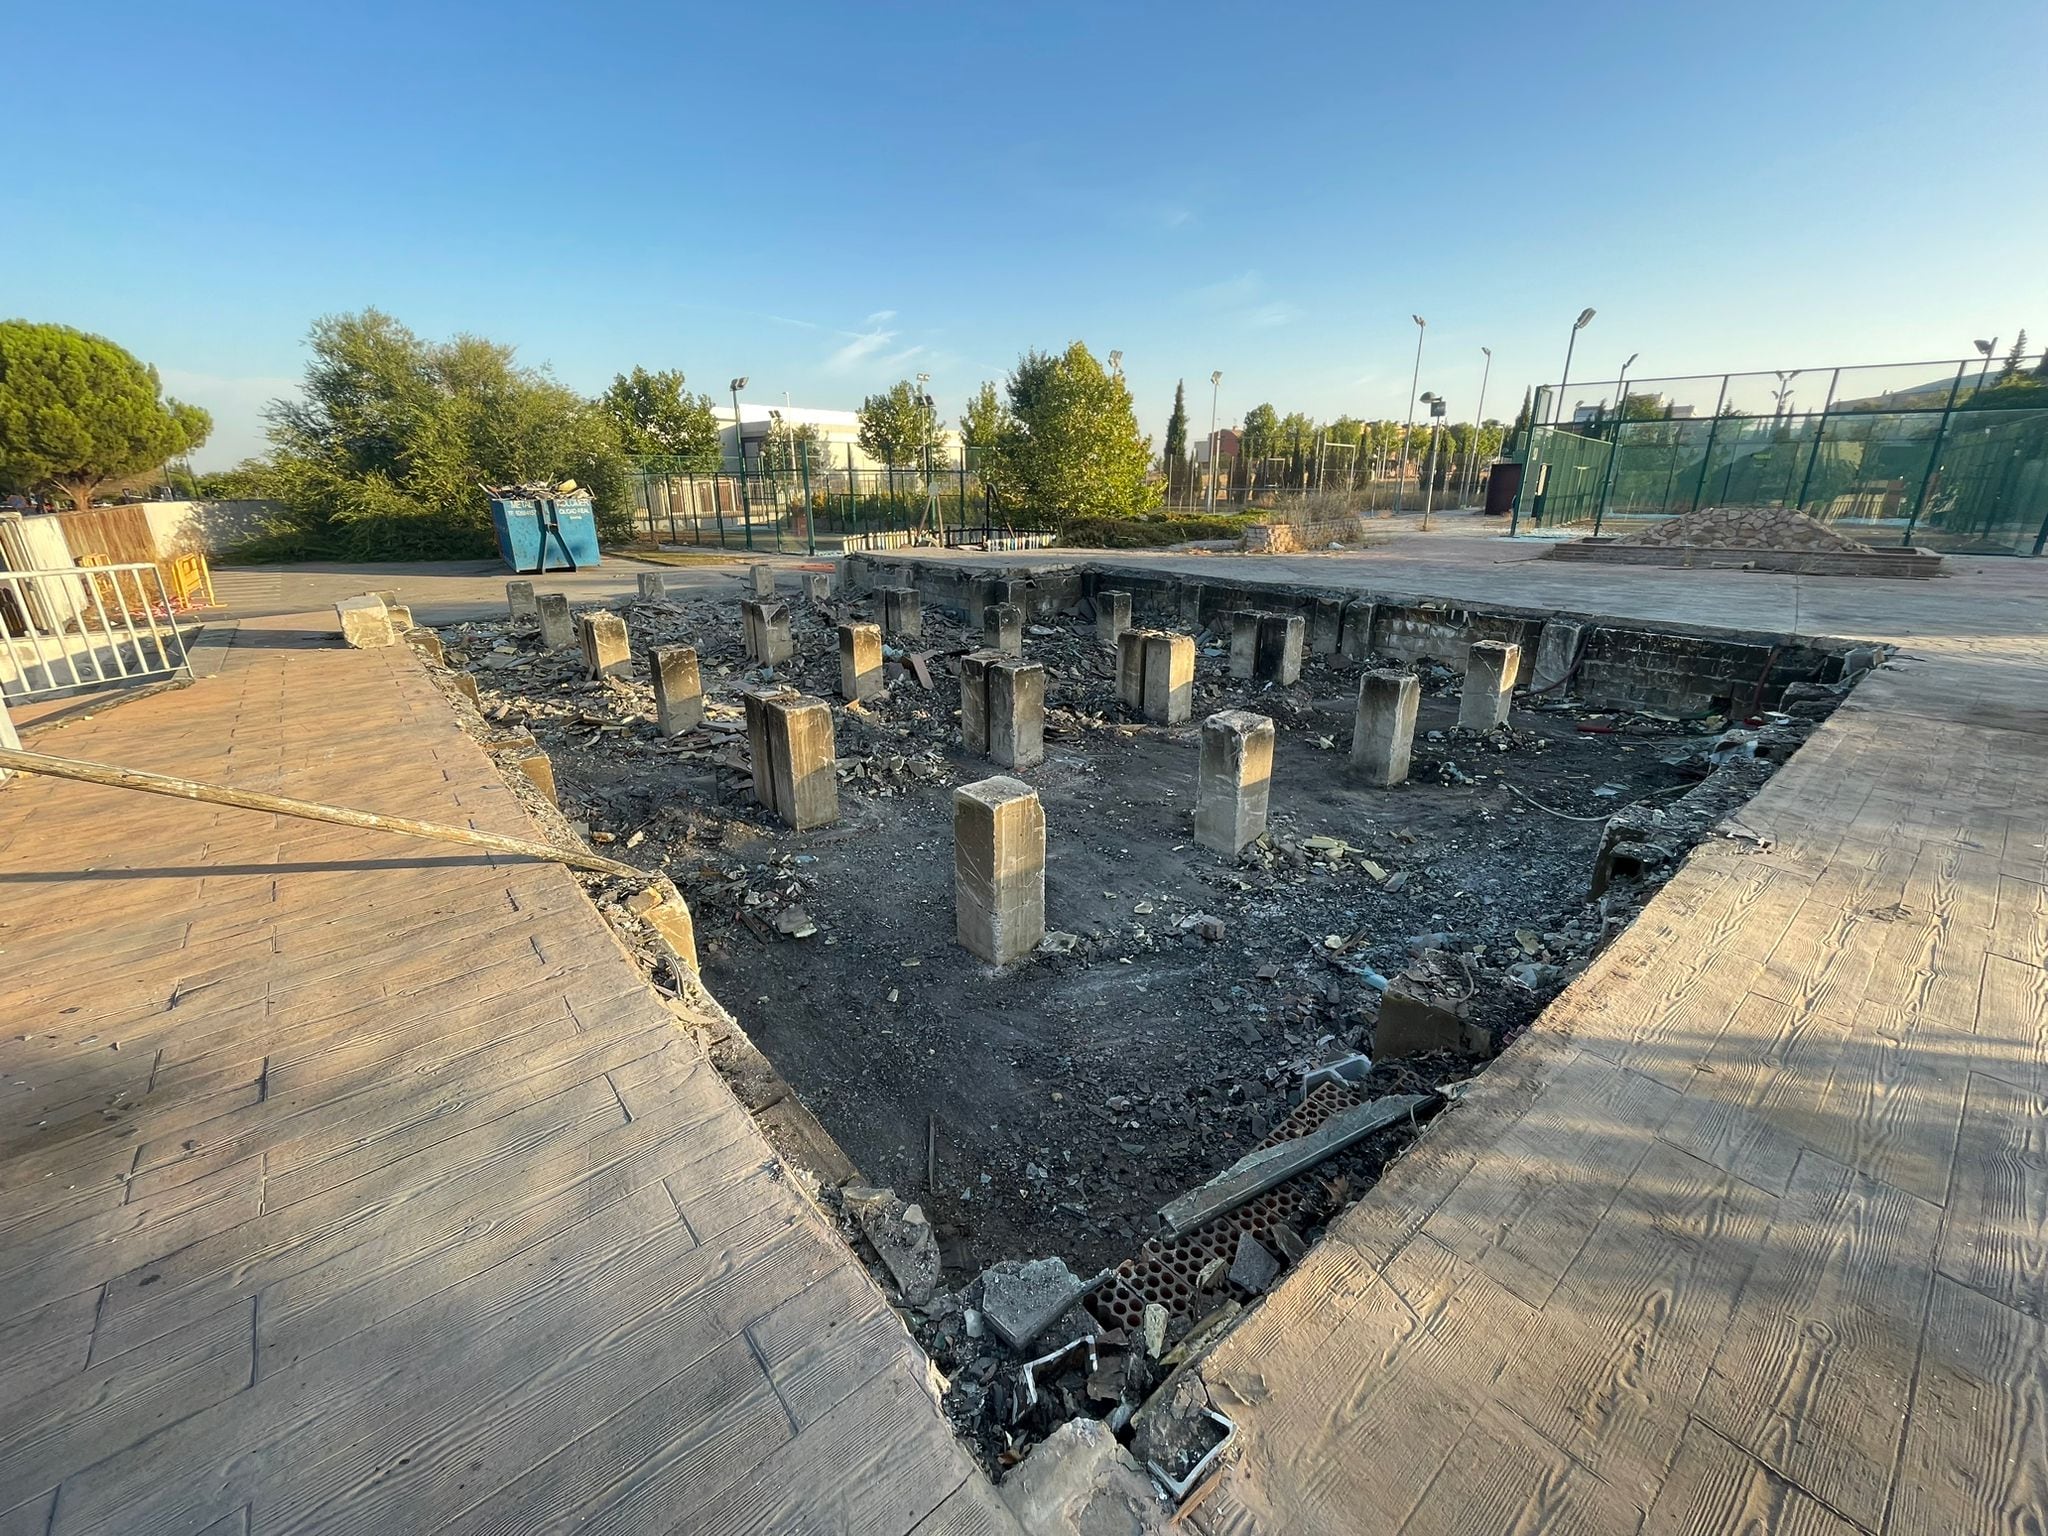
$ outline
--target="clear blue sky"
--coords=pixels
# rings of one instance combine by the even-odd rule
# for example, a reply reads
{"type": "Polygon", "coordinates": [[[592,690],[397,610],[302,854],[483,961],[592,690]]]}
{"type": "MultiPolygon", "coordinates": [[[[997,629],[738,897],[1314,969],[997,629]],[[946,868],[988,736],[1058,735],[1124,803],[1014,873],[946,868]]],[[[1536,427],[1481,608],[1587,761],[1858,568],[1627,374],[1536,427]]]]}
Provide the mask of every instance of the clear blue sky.
{"type": "Polygon", "coordinates": [[[160,366],[172,391],[214,409],[220,426],[202,465],[229,462],[260,444],[259,404],[299,376],[310,319],[375,304],[426,334],[483,333],[587,391],[633,363],[680,368],[713,394],[744,372],[751,399],[839,407],[923,367],[947,412],[1029,346],[1122,348],[1145,428],[1161,433],[1176,377],[1188,379],[1196,433],[1207,429],[1207,374],[1221,367],[1225,421],[1261,400],[1318,414],[1402,414],[1419,312],[1430,321],[1421,382],[1471,414],[1484,344],[1496,352],[1488,414],[1510,415],[1525,384],[1556,376],[1571,316],[1594,304],[1573,375],[1609,377],[1632,351],[1640,375],[1963,355],[1978,336],[2048,338],[2048,12],[2043,1],[1414,6],[737,4],[94,4],[11,7],[0,310],[103,332],[160,366]]]}

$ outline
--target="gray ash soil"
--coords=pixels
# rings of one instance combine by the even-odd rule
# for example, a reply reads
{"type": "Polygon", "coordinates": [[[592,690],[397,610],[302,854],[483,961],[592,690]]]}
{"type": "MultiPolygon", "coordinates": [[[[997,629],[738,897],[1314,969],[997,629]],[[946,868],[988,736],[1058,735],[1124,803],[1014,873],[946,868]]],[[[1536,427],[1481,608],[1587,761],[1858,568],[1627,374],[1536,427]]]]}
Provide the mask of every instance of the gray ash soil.
{"type": "MultiPolygon", "coordinates": [[[[1230,1164],[1288,1113],[1304,1068],[1370,1045],[1378,996],[1349,966],[1395,973],[1423,948],[1468,980],[1473,1013],[1504,1044],[1533,1019],[1627,914],[1589,906],[1585,891],[1604,815],[1635,802],[1666,806],[1707,772],[1701,753],[1721,726],[1517,707],[1512,730],[1486,739],[1455,733],[1456,679],[1427,665],[1412,780],[1390,791],[1361,788],[1344,776],[1358,666],[1318,660],[1287,690],[1229,680],[1218,648],[1201,653],[1193,727],[1158,729],[1121,720],[1105,649],[1071,618],[1027,638],[1027,654],[1049,667],[1047,761],[1018,775],[1039,789],[1048,819],[1047,926],[1076,938],[1073,948],[996,973],[954,943],[950,796],[954,787],[1000,770],[960,749],[951,654],[971,647],[954,623],[927,615],[932,690],[891,662],[889,698],[837,716],[842,824],[822,832],[788,834],[751,803],[735,690],[760,676],[739,657],[737,600],[629,605],[636,677],[587,684],[570,654],[541,654],[529,627],[462,625],[443,630],[455,663],[475,665],[492,731],[529,730],[552,757],[564,810],[606,853],[672,876],[694,908],[704,979],[870,1180],[925,1204],[956,1285],[995,1259],[1058,1253],[1083,1275],[1128,1256],[1150,1231],[1157,1207],[1230,1164]],[[1279,728],[1269,839],[1233,866],[1194,846],[1191,829],[1200,719],[1236,706],[1274,715],[1279,728]],[[714,727],[667,744],[653,730],[645,648],[697,643],[714,727]],[[1556,810],[1593,820],[1565,821],[1516,799],[1506,783],[1556,810]],[[1220,939],[1181,924],[1199,915],[1221,919],[1220,939]]],[[[833,699],[837,673],[829,610],[793,600],[800,654],[776,679],[833,699]]],[[[1382,1067],[1408,1089],[1471,1075],[1479,1061],[1442,1055],[1382,1067]]]]}

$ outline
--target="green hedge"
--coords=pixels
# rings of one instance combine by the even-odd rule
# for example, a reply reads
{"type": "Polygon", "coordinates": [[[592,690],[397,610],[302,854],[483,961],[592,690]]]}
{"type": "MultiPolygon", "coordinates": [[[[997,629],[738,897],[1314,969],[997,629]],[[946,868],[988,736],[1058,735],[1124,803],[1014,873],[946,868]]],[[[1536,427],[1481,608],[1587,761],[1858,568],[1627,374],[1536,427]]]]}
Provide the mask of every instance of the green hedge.
{"type": "Polygon", "coordinates": [[[1113,549],[1162,547],[1195,540],[1242,538],[1245,526],[1257,518],[1234,514],[1157,515],[1127,518],[1105,517],[1076,519],[1061,526],[1061,542],[1071,545],[1113,549]]]}

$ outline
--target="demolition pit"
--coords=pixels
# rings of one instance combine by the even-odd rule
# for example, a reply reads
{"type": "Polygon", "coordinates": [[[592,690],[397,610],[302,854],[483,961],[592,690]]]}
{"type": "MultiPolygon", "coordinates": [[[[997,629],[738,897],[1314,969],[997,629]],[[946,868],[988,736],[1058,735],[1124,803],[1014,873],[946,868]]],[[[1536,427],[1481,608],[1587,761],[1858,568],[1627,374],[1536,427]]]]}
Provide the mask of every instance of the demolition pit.
{"type": "MultiPolygon", "coordinates": [[[[1125,1433],[1164,1375],[1251,1305],[1620,931],[1702,837],[1731,834],[1738,809],[1848,691],[1855,663],[1675,711],[1590,703],[1579,686],[1593,639],[1577,624],[1525,624],[1527,644],[1472,637],[1425,656],[1389,606],[1273,591],[1270,606],[1175,608],[1102,572],[1081,590],[1039,588],[1026,573],[979,578],[968,601],[943,606],[892,572],[742,567],[730,597],[669,598],[656,571],[623,608],[571,610],[541,579],[511,585],[507,618],[439,630],[462,715],[545,825],[647,873],[647,884],[592,877],[591,894],[661,988],[715,998],[710,1053],[789,1162],[805,1170],[951,1383],[948,1408],[991,1465],[1007,1464],[1062,1419],[1086,1412],[1125,1433]]],[[[1203,1456],[1201,1423],[1161,1411],[1145,1448],[1177,1479],[1203,1456]]]]}

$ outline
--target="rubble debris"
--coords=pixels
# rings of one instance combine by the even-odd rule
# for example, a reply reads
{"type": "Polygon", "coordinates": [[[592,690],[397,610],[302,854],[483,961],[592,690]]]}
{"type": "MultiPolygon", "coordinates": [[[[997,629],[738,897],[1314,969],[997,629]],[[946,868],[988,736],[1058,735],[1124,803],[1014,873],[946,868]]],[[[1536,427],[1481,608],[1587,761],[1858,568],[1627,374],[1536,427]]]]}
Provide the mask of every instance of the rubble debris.
{"type": "Polygon", "coordinates": [[[1473,990],[1468,984],[1461,996],[1452,985],[1425,968],[1412,967],[1395,976],[1382,998],[1374,1041],[1375,1054],[1385,1060],[1432,1052],[1454,1052],[1469,1055],[1492,1055],[1491,1042],[1486,1031],[1470,1022],[1468,1006],[1473,990]]]}
{"type": "Polygon", "coordinates": [[[1101,1421],[1083,1418],[1067,1421],[1037,1446],[1004,1480],[996,1492],[1025,1531],[1068,1531],[1092,1536],[1160,1536],[1172,1529],[1171,1510],[1146,1474],[1101,1421]]]}
{"type": "Polygon", "coordinates": [[[1159,1213],[1159,1222],[1168,1237],[1178,1237],[1252,1199],[1373,1132],[1411,1116],[1431,1101],[1424,1095],[1396,1095],[1369,1101],[1345,1110],[1308,1135],[1248,1154],[1214,1179],[1167,1204],[1159,1213]]]}
{"type": "Polygon", "coordinates": [[[904,1300],[915,1307],[929,1301],[936,1290],[942,1269],[935,1234],[920,1205],[906,1205],[891,1189],[852,1185],[840,1192],[846,1208],[854,1215],[863,1234],[884,1263],[904,1300]]]}
{"type": "Polygon", "coordinates": [[[1281,1265],[1250,1231],[1241,1233],[1234,1258],[1228,1272],[1229,1282],[1255,1294],[1263,1293],[1280,1273],[1281,1265]]]}
{"type": "Polygon", "coordinates": [[[1022,1353],[1048,1327],[1086,1295],[1086,1287],[1061,1258],[1047,1258],[1028,1261],[1007,1260],[992,1266],[981,1275],[982,1318],[1009,1347],[1022,1353]]]}

